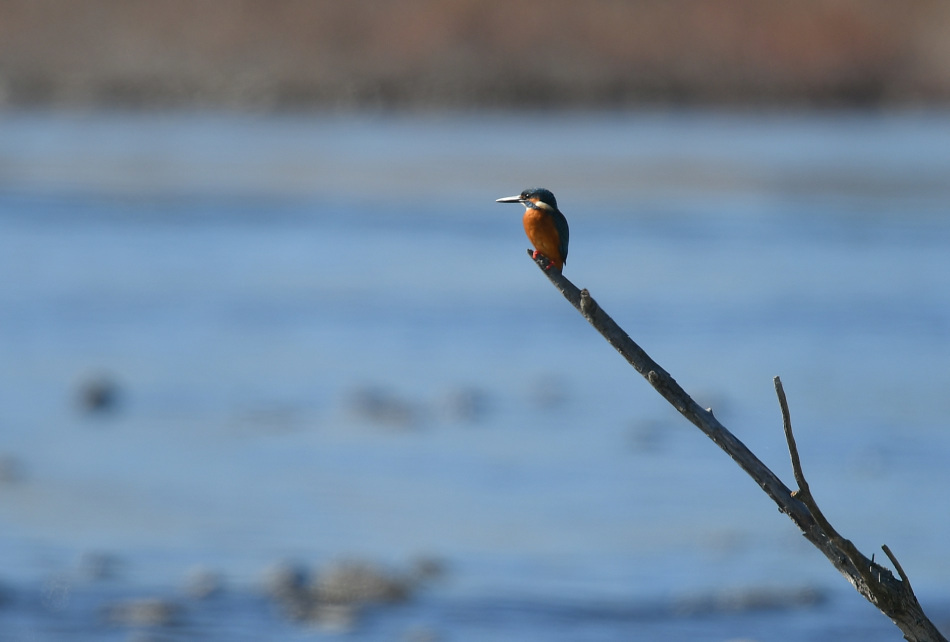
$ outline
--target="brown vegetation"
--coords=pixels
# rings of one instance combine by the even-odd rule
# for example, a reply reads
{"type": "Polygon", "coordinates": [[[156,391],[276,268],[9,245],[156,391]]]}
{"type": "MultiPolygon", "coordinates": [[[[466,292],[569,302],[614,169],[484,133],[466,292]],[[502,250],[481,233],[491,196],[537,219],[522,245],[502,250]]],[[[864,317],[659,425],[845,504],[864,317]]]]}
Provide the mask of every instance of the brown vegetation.
{"type": "Polygon", "coordinates": [[[946,100],[950,93],[950,4],[933,0],[894,3],[888,0],[636,0],[571,1],[407,0],[397,3],[374,0],[232,0],[224,3],[207,0],[93,0],[67,4],[56,0],[0,0],[0,105],[228,106],[270,108],[374,106],[394,107],[621,106],[648,103],[880,104],[946,100]]]}

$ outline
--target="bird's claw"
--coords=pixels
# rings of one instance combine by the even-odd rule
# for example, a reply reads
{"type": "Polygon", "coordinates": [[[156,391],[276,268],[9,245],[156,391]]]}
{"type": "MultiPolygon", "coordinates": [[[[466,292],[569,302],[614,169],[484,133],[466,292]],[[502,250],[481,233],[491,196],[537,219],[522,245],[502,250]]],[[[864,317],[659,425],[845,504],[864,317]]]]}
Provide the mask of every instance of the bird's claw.
{"type": "Polygon", "coordinates": [[[549,258],[537,250],[531,251],[529,248],[529,251],[534,261],[538,261],[539,259],[544,263],[541,266],[543,270],[548,271],[556,264],[549,258]]]}

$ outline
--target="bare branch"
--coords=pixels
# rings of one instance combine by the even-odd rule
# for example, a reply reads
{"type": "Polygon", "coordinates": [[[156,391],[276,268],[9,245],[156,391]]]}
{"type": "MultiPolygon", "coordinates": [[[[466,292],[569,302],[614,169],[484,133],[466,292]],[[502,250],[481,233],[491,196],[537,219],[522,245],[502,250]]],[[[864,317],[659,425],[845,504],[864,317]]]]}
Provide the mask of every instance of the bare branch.
{"type": "Polygon", "coordinates": [[[779,378],[775,379],[797,490],[793,492],[738,439],[713,416],[712,412],[699,406],[666,371],[662,368],[599,306],[586,289],[580,290],[540,256],[534,261],[562,294],[659,394],[731,457],[799,528],[805,536],[865,598],[891,619],[910,642],[948,642],[925,615],[902,568],[886,546],[882,548],[901,577],[898,581],[889,571],[866,557],[848,540],[840,536],[820,511],[812,496],[803,472],[793,432],[785,393],[779,378]]]}

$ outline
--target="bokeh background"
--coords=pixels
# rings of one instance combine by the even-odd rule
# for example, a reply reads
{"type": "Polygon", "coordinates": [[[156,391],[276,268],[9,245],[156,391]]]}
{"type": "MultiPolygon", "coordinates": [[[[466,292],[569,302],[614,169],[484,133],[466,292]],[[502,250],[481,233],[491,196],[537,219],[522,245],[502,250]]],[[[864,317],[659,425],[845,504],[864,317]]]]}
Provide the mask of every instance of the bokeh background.
{"type": "Polygon", "coordinates": [[[727,457],[665,404],[563,300],[526,256],[520,208],[492,202],[537,184],[553,189],[572,226],[567,277],[590,292],[639,343],[790,485],[791,476],[771,377],[783,376],[806,473],[829,519],[868,556],[889,544],[935,622],[950,630],[950,466],[950,373],[950,7],[941,2],[807,1],[403,2],[0,0],[0,639],[19,640],[895,640],[900,632],[849,586],[727,457]]]}
{"type": "Polygon", "coordinates": [[[597,1],[585,6],[568,0],[499,2],[464,0],[447,5],[433,0],[412,0],[398,4],[367,0],[349,2],[238,0],[230,3],[173,1],[163,2],[96,0],[75,6],[49,0],[3,1],[0,46],[4,103],[18,106],[183,107],[294,108],[431,108],[530,107],[543,109],[633,107],[655,104],[824,104],[865,106],[947,99],[950,94],[949,8],[937,0],[897,4],[883,0],[809,0],[787,3],[746,0],[597,1]]]}

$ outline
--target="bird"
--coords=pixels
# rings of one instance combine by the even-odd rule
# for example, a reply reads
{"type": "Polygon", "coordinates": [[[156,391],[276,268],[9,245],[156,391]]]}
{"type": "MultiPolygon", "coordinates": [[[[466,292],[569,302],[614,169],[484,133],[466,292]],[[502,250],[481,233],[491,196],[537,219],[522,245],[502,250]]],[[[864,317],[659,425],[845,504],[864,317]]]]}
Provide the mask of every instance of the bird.
{"type": "Polygon", "coordinates": [[[546,270],[554,267],[560,272],[567,260],[569,237],[569,227],[565,216],[558,208],[554,194],[546,188],[530,188],[524,190],[520,195],[495,199],[499,203],[521,203],[526,207],[523,219],[524,230],[535,249],[532,255],[535,260],[540,255],[548,260],[546,270]]]}

